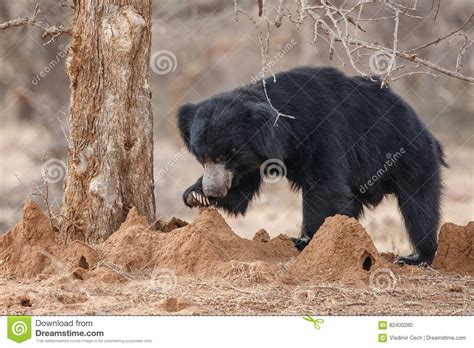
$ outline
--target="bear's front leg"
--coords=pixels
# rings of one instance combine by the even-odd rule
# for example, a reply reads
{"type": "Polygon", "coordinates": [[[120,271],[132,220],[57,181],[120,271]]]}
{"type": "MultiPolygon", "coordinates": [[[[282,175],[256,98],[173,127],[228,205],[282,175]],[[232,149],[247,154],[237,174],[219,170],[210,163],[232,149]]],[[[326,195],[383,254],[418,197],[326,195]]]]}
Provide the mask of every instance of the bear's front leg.
{"type": "Polygon", "coordinates": [[[189,187],[183,194],[183,200],[186,205],[191,208],[195,207],[199,207],[203,206],[206,207],[210,205],[209,199],[204,195],[202,185],[202,175],[196,182],[196,183],[189,187]]]}
{"type": "Polygon", "coordinates": [[[303,187],[303,220],[301,238],[293,238],[294,245],[301,252],[309,243],[316,232],[324,222],[327,217],[339,214],[357,218],[359,217],[363,208],[362,205],[344,184],[340,182],[327,180],[321,181],[308,188],[303,187]]]}
{"type": "Polygon", "coordinates": [[[301,251],[308,245],[316,231],[317,231],[324,221],[326,217],[331,216],[335,209],[332,209],[335,198],[328,193],[325,185],[320,185],[316,184],[311,187],[303,187],[302,193],[303,203],[303,220],[301,232],[301,236],[298,238],[292,238],[295,247],[300,251],[301,251]]]}

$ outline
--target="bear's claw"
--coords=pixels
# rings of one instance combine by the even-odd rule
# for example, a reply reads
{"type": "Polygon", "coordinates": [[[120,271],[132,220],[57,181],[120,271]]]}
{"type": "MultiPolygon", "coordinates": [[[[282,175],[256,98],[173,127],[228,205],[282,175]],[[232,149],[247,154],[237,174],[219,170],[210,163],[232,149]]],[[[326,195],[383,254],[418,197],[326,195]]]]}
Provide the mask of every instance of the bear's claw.
{"type": "Polygon", "coordinates": [[[291,238],[292,242],[293,242],[296,249],[301,252],[309,243],[309,242],[307,238],[291,238]]]}
{"type": "Polygon", "coordinates": [[[206,207],[210,205],[209,199],[204,195],[199,192],[195,191],[192,191],[186,196],[185,201],[189,207],[195,207],[202,206],[206,207]]]}
{"type": "Polygon", "coordinates": [[[411,254],[411,255],[403,257],[399,257],[398,259],[394,261],[395,264],[404,265],[404,264],[422,267],[428,267],[431,263],[431,261],[421,257],[415,254],[411,254]]]}

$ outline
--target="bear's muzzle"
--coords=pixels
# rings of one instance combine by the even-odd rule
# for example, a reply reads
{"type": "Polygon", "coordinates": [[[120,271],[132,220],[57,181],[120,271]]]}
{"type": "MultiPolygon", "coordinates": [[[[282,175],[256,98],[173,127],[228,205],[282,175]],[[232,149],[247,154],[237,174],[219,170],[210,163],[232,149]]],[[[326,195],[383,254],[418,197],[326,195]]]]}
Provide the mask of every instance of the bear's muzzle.
{"type": "Polygon", "coordinates": [[[222,198],[226,196],[228,191],[231,187],[233,176],[234,175],[233,171],[225,167],[224,163],[204,162],[204,172],[202,182],[203,191],[205,196],[209,197],[218,198],[222,198]]]}

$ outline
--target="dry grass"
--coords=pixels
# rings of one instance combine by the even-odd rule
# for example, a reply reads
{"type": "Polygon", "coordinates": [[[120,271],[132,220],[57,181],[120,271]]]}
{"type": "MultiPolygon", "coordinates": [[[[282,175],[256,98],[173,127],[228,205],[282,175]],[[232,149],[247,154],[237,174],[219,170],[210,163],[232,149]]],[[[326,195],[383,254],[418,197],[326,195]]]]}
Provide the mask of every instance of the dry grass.
{"type": "Polygon", "coordinates": [[[265,279],[265,275],[247,274],[248,278],[225,279],[219,278],[207,279],[191,277],[179,277],[174,288],[161,292],[153,288],[151,276],[143,273],[132,274],[116,273],[118,277],[112,283],[100,282],[93,278],[84,280],[76,279],[72,275],[47,277],[28,281],[0,280],[0,314],[78,314],[101,315],[137,314],[146,315],[158,314],[199,315],[300,315],[310,313],[321,315],[473,315],[474,280],[472,277],[444,274],[432,269],[422,270],[411,268],[396,274],[397,282],[395,286],[385,290],[374,288],[362,282],[347,284],[339,282],[308,283],[296,285],[286,284],[280,280],[274,280],[258,283],[254,279],[265,279]]]}

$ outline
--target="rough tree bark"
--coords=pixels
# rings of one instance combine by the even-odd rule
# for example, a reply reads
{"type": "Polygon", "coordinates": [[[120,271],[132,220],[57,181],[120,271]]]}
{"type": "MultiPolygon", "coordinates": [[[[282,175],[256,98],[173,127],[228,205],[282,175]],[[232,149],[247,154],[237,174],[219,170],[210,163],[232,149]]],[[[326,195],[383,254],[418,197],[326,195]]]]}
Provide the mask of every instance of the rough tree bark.
{"type": "Polygon", "coordinates": [[[70,129],[68,153],[68,173],[65,185],[63,215],[64,219],[59,233],[59,239],[65,243],[77,239],[89,242],[103,241],[121,225],[132,205],[152,223],[155,217],[153,170],[153,124],[151,106],[151,94],[149,82],[149,60],[151,40],[151,0],[75,0],[74,23],[66,68],[70,83],[70,129]]]}

